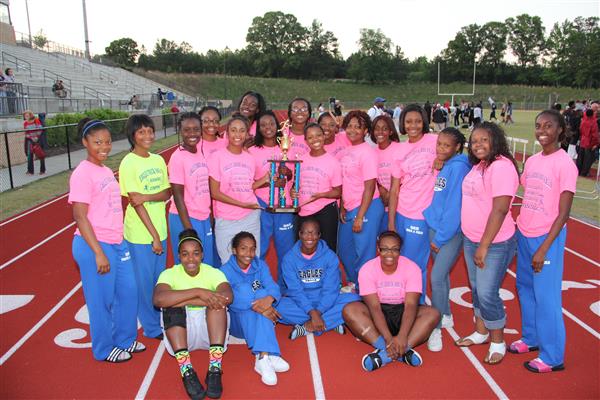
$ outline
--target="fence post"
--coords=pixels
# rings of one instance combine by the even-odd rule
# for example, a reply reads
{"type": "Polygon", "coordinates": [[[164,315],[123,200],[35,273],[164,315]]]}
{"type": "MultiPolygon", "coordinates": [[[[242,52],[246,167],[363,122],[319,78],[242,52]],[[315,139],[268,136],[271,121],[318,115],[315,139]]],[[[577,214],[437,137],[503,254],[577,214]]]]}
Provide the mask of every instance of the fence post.
{"type": "Polygon", "coordinates": [[[165,114],[161,114],[162,116],[162,122],[164,135],[165,139],[167,137],[166,128],[166,121],[165,114]]]}
{"type": "Polygon", "coordinates": [[[8,164],[9,176],[10,186],[12,190],[14,187],[13,177],[12,173],[12,169],[10,153],[8,141],[8,133],[4,132],[5,139],[5,143],[7,159],[8,164]]]}
{"type": "Polygon", "coordinates": [[[71,162],[70,145],[69,141],[70,143],[68,132],[68,126],[65,126],[65,133],[67,150],[68,160],[68,169],[71,170],[72,168],[71,162]]]}

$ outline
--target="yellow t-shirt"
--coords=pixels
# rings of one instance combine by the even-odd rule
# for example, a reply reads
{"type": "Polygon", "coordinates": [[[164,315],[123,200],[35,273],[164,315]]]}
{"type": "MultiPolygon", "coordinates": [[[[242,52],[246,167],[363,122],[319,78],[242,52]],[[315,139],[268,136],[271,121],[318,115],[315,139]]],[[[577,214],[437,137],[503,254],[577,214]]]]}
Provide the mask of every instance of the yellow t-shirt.
{"type": "MultiPolygon", "coordinates": [[[[119,168],[119,179],[121,195],[126,196],[128,192],[136,192],[144,194],[154,194],[162,191],[170,187],[168,176],[167,167],[162,157],[153,153],[147,158],[141,157],[133,153],[130,153],[123,158],[119,168]]],[[[124,224],[124,238],[133,244],[152,244],[152,237],[137,214],[134,208],[128,205],[126,210],[124,224]]],[[[167,239],[167,225],[164,200],[163,201],[145,202],[144,205],[154,226],[158,233],[161,241],[167,239]]]]}
{"type": "MultiPolygon", "coordinates": [[[[195,288],[200,288],[215,291],[220,284],[224,282],[228,282],[226,277],[221,271],[206,264],[202,263],[199,269],[199,273],[193,277],[187,274],[183,266],[179,264],[165,270],[161,273],[156,284],[167,284],[174,290],[183,290],[195,288]]],[[[189,307],[193,309],[197,307],[189,307]]]]}

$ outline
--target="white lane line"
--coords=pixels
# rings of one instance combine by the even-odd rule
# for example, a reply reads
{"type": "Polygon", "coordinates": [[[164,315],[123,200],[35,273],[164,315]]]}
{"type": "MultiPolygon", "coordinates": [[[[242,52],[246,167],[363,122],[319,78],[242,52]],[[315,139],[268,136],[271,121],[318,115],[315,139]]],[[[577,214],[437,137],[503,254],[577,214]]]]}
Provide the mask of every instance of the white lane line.
{"type": "Polygon", "coordinates": [[[0,222],[0,227],[19,219],[27,215],[47,206],[53,203],[63,199],[67,197],[69,193],[66,193],[54,199],[23,213],[1,223],[0,222]]]}
{"type": "Polygon", "coordinates": [[[72,222],[58,231],[48,237],[30,248],[1,265],[0,266],[0,270],[1,270],[33,251],[52,239],[75,225],[75,222],[72,222]]]}
{"type": "Polygon", "coordinates": [[[72,290],[66,295],[39,321],[14,345],[0,358],[0,365],[3,365],[20,347],[48,321],[81,287],[83,283],[78,282],[72,290]]]}
{"type": "Polygon", "coordinates": [[[306,337],[309,355],[312,376],[315,395],[315,400],[325,400],[325,396],[322,379],[314,336],[311,332],[306,337]]]}
{"type": "Polygon", "coordinates": [[[600,230],[600,227],[596,226],[585,221],[574,217],[570,217],[570,219],[572,219],[578,222],[588,226],[597,230],[600,230]]]}
{"type": "MultiPolygon", "coordinates": [[[[562,306],[562,310],[563,314],[572,320],[598,339],[600,340],[600,333],[599,333],[591,327],[581,320],[574,315],[563,307],[562,306]]],[[[507,272],[516,279],[516,273],[509,269],[507,269],[507,272]]]]}
{"type": "Polygon", "coordinates": [[[565,251],[566,250],[571,253],[594,265],[597,267],[600,267],[600,263],[597,262],[575,251],[569,248],[565,247],[565,251]]]}
{"type": "Polygon", "coordinates": [[[164,342],[161,341],[152,360],[147,372],[137,393],[135,397],[136,400],[140,399],[144,399],[147,394],[149,388],[155,375],[165,350],[164,342]]]}

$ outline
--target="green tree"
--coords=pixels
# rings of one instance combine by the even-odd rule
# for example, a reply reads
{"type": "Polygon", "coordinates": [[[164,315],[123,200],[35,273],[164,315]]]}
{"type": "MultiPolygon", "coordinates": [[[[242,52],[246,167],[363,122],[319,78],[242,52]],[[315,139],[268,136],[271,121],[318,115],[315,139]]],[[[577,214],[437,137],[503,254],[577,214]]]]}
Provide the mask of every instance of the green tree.
{"type": "Polygon", "coordinates": [[[44,49],[49,42],[49,41],[46,36],[43,32],[44,31],[40,29],[40,31],[32,38],[33,44],[36,48],[40,49],[44,49]]]}
{"type": "Polygon", "coordinates": [[[521,67],[534,66],[538,64],[545,47],[544,28],[540,17],[536,16],[531,16],[527,14],[523,14],[513,18],[509,18],[505,21],[508,28],[508,45],[510,46],[512,53],[516,56],[521,67]]]}
{"type": "Polygon", "coordinates": [[[307,32],[307,45],[303,55],[304,61],[302,65],[301,77],[309,79],[321,79],[334,77],[336,69],[342,61],[339,51],[338,41],[334,34],[330,31],[324,31],[320,22],[314,19],[311,25],[307,32]]]}
{"type": "Polygon", "coordinates": [[[348,68],[348,77],[355,80],[364,80],[370,82],[381,82],[392,79],[394,74],[394,56],[391,51],[392,47],[392,41],[379,29],[375,30],[362,28],[360,31],[360,37],[357,43],[359,47],[358,52],[352,54],[347,60],[348,68]]]}
{"type": "Polygon", "coordinates": [[[485,82],[489,82],[498,83],[502,76],[503,70],[505,66],[504,57],[507,47],[507,40],[508,30],[505,22],[494,22],[485,23],[479,30],[479,39],[481,48],[479,55],[479,67],[480,75],[483,75],[485,82]]]}
{"type": "Polygon", "coordinates": [[[106,55],[114,61],[120,65],[125,66],[134,66],[137,58],[140,53],[137,43],[133,39],[129,38],[123,38],[112,41],[105,49],[106,55]]]}

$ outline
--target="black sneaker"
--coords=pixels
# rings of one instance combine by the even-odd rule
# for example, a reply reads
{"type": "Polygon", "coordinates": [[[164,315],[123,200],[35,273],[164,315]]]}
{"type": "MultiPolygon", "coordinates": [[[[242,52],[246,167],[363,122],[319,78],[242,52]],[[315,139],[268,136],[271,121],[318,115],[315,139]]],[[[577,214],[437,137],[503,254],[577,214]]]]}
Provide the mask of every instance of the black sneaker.
{"type": "Polygon", "coordinates": [[[218,399],[221,397],[223,390],[221,379],[222,374],[222,370],[216,368],[212,368],[207,371],[206,380],[207,389],[206,393],[209,398],[214,399],[218,399]]]}
{"type": "Polygon", "coordinates": [[[201,400],[205,397],[206,392],[204,388],[200,382],[196,373],[192,367],[183,374],[182,378],[184,386],[189,397],[193,400],[201,400]]]}

